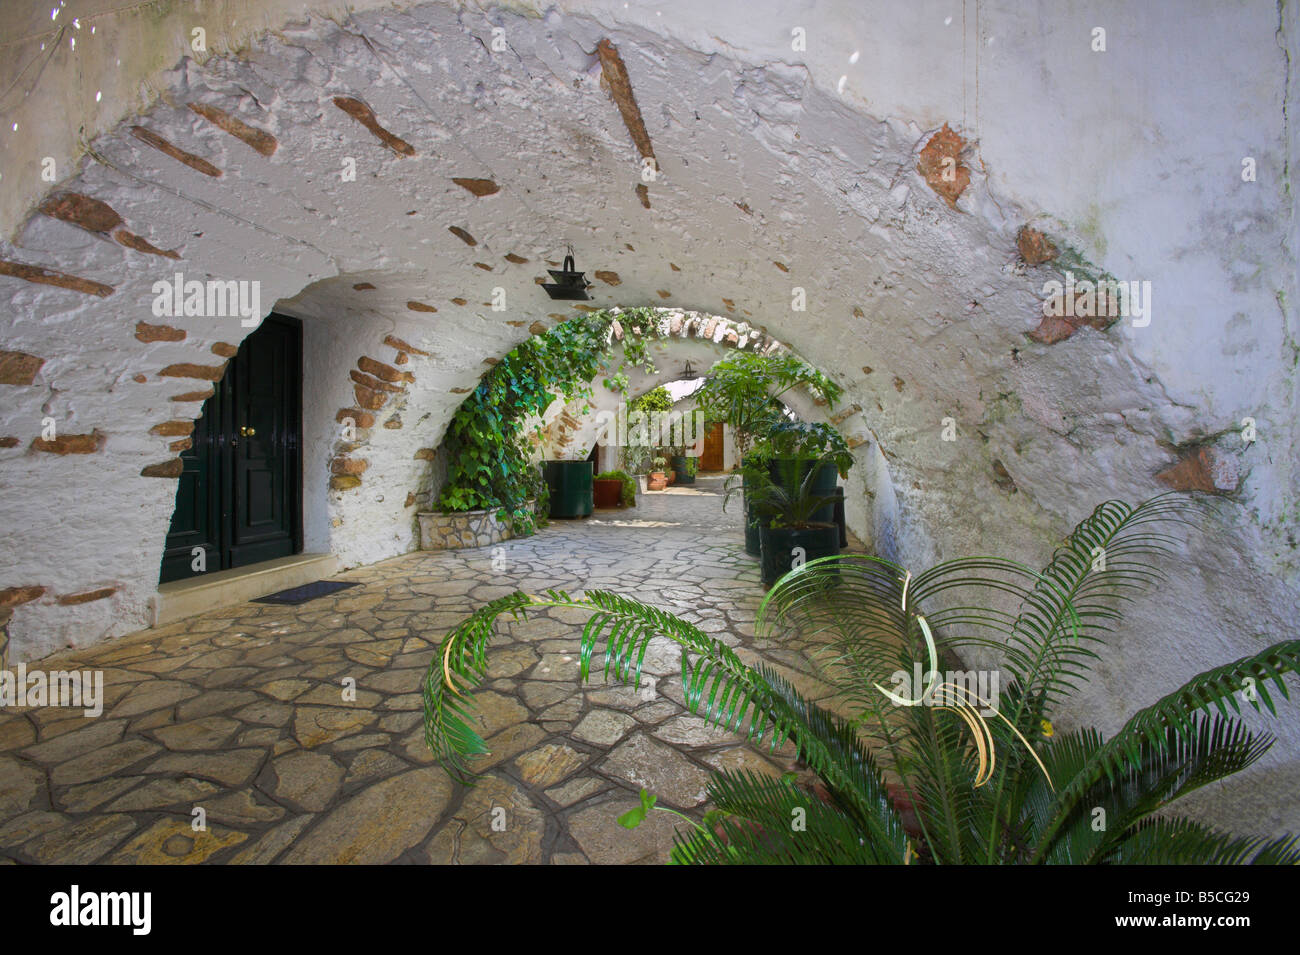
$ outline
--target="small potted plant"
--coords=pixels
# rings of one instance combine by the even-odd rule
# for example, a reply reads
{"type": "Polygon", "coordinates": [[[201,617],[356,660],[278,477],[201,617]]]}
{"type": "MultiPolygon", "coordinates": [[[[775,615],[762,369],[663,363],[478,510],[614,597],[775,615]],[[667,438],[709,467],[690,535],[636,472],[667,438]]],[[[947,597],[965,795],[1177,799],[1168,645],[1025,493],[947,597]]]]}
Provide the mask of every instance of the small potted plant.
{"type": "Polygon", "coordinates": [[[656,460],[662,460],[663,464],[659,466],[665,475],[667,485],[671,486],[676,483],[678,475],[673,465],[675,449],[668,447],[658,449],[656,453],[660,456],[656,460]]]}
{"type": "Polygon", "coordinates": [[[648,476],[648,490],[655,491],[661,491],[665,489],[667,485],[667,476],[664,470],[667,464],[667,459],[662,456],[656,456],[653,460],[653,469],[648,476]]]}

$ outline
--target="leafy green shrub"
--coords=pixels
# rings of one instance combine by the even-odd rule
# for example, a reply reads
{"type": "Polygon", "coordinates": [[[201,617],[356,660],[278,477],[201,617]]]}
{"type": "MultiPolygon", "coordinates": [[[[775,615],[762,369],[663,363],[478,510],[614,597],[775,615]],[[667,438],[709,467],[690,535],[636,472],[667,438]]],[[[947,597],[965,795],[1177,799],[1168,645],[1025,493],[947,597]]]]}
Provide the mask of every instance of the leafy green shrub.
{"type": "Polygon", "coordinates": [[[671,411],[672,400],[666,388],[661,385],[632,400],[627,406],[629,425],[628,444],[621,449],[621,458],[625,469],[635,473],[646,473],[652,464],[654,448],[650,445],[639,443],[636,439],[640,429],[634,425],[637,420],[633,415],[642,414],[665,413],[671,411]]]}
{"type": "Polygon", "coordinates": [[[636,507],[637,481],[622,470],[611,470],[595,475],[595,480],[619,480],[622,484],[619,503],[619,507],[636,507]]]}
{"type": "Polygon", "coordinates": [[[531,450],[524,427],[529,418],[541,415],[557,397],[567,401],[590,394],[590,383],[612,359],[609,330],[613,315],[599,311],[568,321],[521,343],[488,372],[457,411],[448,427],[443,443],[448,456],[447,479],[436,505],[442,511],[456,511],[501,508],[519,533],[530,533],[535,526],[532,511],[524,505],[529,498],[538,498],[540,513],[545,513],[546,485],[539,468],[530,463],[531,450]]]}
{"type": "Polygon", "coordinates": [[[764,433],[782,418],[783,408],[780,397],[795,388],[804,387],[815,397],[826,402],[831,411],[842,395],[842,389],[824,374],[790,353],[762,354],[743,352],[728,357],[712,365],[705,382],[694,394],[695,405],[709,420],[722,422],[733,427],[739,449],[743,455],[755,437],[764,433]]]}
{"type": "Polygon", "coordinates": [[[840,476],[845,478],[853,462],[852,454],[844,438],[834,426],[821,422],[807,422],[800,420],[783,419],[774,423],[754,448],[764,457],[794,459],[805,461],[822,460],[834,463],[840,476]]]}

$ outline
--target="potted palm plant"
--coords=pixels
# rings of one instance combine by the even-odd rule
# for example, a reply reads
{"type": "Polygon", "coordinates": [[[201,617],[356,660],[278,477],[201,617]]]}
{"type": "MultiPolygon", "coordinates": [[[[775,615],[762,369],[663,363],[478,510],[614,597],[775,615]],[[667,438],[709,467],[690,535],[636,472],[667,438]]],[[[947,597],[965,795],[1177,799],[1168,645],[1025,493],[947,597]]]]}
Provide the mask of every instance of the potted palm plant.
{"type": "Polygon", "coordinates": [[[773,481],[783,481],[788,490],[793,493],[795,482],[802,481],[809,471],[814,474],[813,491],[825,500],[812,519],[820,523],[833,522],[838,479],[846,476],[853,463],[852,454],[839,430],[828,424],[783,418],[770,427],[763,441],[764,455],[769,460],[768,469],[773,481]]]}
{"type": "MultiPolygon", "coordinates": [[[[824,401],[828,410],[833,410],[843,390],[825,375],[792,354],[783,352],[768,354],[741,352],[713,364],[705,383],[694,394],[695,406],[711,421],[721,422],[731,427],[743,462],[755,442],[783,417],[784,409],[781,397],[794,389],[803,388],[818,401],[824,401]]],[[[744,507],[746,526],[746,553],[760,557],[760,542],[751,525],[749,507],[744,507]]]]}
{"type": "MultiPolygon", "coordinates": [[[[1170,803],[1253,765],[1275,741],[1238,717],[1245,709],[1276,711],[1270,690],[1287,699],[1284,675],[1300,670],[1300,640],[1288,639],[1203,672],[1138,712],[1108,739],[1091,727],[1059,731],[1054,725],[1122,618],[1121,603],[1162,578],[1157,562],[1177,553],[1168,525],[1183,519],[1185,500],[1166,495],[1135,507],[1109,500],[1078,525],[1041,572],[995,557],[957,558],[917,574],[889,561],[855,554],[822,559],[780,580],[759,609],[760,632],[778,623],[825,637],[828,673],[853,720],[811,700],[767,666],[748,666],[725,641],[672,614],[618,594],[592,589],[578,599],[556,590],[539,597],[519,592],[491,601],[452,630],[437,648],[423,685],[426,740],[436,758],[459,781],[473,781],[468,759],[488,749],[471,724],[472,689],[486,678],[495,621],[559,607],[589,614],[577,653],[584,682],[597,645],[604,643],[605,673],[630,686],[639,686],[646,647],[658,635],[680,644],[685,705],[709,723],[773,749],[789,741],[814,777],[811,787],[792,774],[779,778],[721,769],[710,778],[708,823],[679,831],[672,858],[681,863],[1179,864],[1300,863],[1300,836],[1242,837],[1170,812],[1170,803]],[[974,647],[996,652],[1006,679],[995,688],[972,690],[960,656],[974,647]],[[923,686],[905,687],[908,675],[928,665],[923,686]],[[1097,569],[1097,551],[1124,555],[1097,569]]],[[[653,809],[654,797],[643,792],[642,807],[619,820],[630,828],[653,809]]]]}
{"type": "Polygon", "coordinates": [[[770,587],[783,575],[813,560],[839,554],[839,528],[832,522],[821,518],[828,504],[833,504],[833,497],[820,492],[817,483],[822,475],[823,459],[784,458],[769,460],[751,458],[750,463],[743,466],[741,475],[730,478],[724,503],[737,491],[743,492],[746,507],[751,509],[760,540],[761,576],[765,586],[770,587]]]}

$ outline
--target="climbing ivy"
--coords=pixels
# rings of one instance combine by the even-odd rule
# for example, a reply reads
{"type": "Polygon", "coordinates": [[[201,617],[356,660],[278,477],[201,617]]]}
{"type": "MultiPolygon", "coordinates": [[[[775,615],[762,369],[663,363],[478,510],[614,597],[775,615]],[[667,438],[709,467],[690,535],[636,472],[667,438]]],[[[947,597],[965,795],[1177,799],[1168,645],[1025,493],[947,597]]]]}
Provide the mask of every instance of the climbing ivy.
{"type": "Polygon", "coordinates": [[[616,369],[608,372],[604,384],[607,389],[620,393],[625,391],[629,382],[628,368],[638,368],[645,374],[655,374],[657,368],[646,344],[646,336],[662,333],[659,324],[661,320],[654,310],[646,307],[637,307],[610,313],[611,323],[616,318],[624,330],[623,356],[616,369]]]}
{"type": "Polygon", "coordinates": [[[532,511],[525,504],[532,497],[545,504],[546,488],[540,469],[530,463],[531,449],[526,428],[528,420],[540,417],[557,397],[567,401],[591,395],[590,382],[613,363],[610,329],[612,322],[623,314],[602,311],[575,318],[521,343],[487,373],[454,415],[443,442],[448,462],[447,479],[436,506],[443,512],[501,508],[518,533],[531,533],[534,527],[532,511]]]}

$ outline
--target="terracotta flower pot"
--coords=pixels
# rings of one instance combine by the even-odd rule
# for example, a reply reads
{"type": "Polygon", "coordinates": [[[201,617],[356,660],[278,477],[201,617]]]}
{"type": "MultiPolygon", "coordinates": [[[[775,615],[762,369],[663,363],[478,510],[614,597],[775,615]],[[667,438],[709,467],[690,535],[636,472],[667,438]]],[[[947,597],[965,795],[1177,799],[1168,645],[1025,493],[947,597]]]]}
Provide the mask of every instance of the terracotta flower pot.
{"type": "Polygon", "coordinates": [[[665,472],[651,472],[648,476],[647,489],[653,491],[661,491],[665,489],[667,485],[667,480],[665,472]]]}

